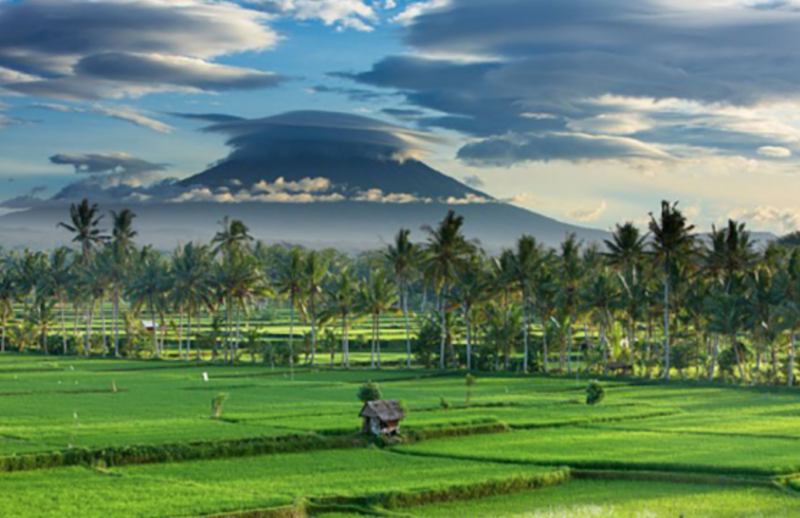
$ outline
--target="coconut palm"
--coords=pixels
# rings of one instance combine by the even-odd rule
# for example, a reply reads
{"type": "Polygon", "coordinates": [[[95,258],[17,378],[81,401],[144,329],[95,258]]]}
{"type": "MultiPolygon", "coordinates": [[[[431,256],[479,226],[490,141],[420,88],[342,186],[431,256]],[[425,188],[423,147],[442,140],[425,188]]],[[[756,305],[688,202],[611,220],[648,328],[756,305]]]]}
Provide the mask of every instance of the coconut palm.
{"type": "Polygon", "coordinates": [[[451,210],[436,228],[426,226],[422,228],[428,236],[424,262],[425,267],[440,288],[441,335],[440,350],[440,369],[445,370],[445,348],[447,336],[447,319],[448,307],[447,302],[451,284],[459,268],[474,250],[475,246],[466,239],[462,232],[464,218],[451,210]]]}
{"type": "Polygon", "coordinates": [[[212,268],[212,257],[210,248],[205,245],[198,245],[191,242],[175,250],[173,257],[171,275],[172,279],[173,297],[181,311],[181,318],[185,309],[187,317],[185,360],[190,358],[192,344],[192,317],[204,307],[211,307],[213,297],[213,287],[210,275],[212,268]]]}
{"type": "Polygon", "coordinates": [[[107,241],[107,237],[99,227],[103,215],[99,213],[99,208],[97,204],[90,204],[89,199],[83,199],[79,204],[71,203],[70,212],[70,223],[60,222],[58,226],[67,230],[74,234],[73,241],[80,244],[82,252],[82,260],[85,264],[89,261],[92,251],[95,247],[102,244],[107,241]]]}
{"type": "Polygon", "coordinates": [[[311,324],[311,354],[310,363],[313,367],[315,360],[317,333],[317,314],[320,295],[328,274],[328,263],[320,253],[313,250],[306,255],[302,271],[303,280],[302,285],[302,292],[306,302],[306,309],[308,313],[311,324]]]}
{"type": "Polygon", "coordinates": [[[372,322],[372,329],[371,368],[381,368],[381,336],[380,317],[390,309],[392,305],[396,303],[398,295],[392,284],[389,275],[386,271],[379,269],[372,272],[363,284],[359,297],[359,310],[364,314],[370,315],[372,322]]]}
{"type": "Polygon", "coordinates": [[[63,354],[66,355],[68,350],[65,311],[67,289],[73,277],[72,270],[72,260],[70,250],[64,247],[58,247],[50,254],[49,263],[48,274],[53,287],[59,308],[63,354]]]}
{"type": "Polygon", "coordinates": [[[241,315],[243,311],[247,314],[249,310],[248,304],[256,297],[264,293],[264,275],[257,260],[246,248],[235,248],[230,252],[225,254],[221,261],[217,262],[215,268],[214,281],[220,289],[222,298],[225,302],[227,312],[229,353],[231,362],[235,361],[241,338],[241,315]]]}
{"type": "Polygon", "coordinates": [[[688,224],[685,217],[677,207],[677,202],[671,204],[664,200],[661,205],[661,211],[657,219],[651,212],[649,227],[652,236],[651,249],[662,269],[664,293],[664,377],[669,380],[670,374],[669,354],[670,342],[669,331],[670,315],[669,308],[670,276],[676,261],[691,253],[694,242],[694,237],[691,233],[695,226],[688,224]]]}
{"type": "Polygon", "coordinates": [[[487,293],[490,289],[489,282],[489,275],[487,271],[486,262],[483,256],[475,253],[459,268],[456,280],[456,297],[460,303],[464,319],[467,362],[467,371],[472,370],[473,338],[473,317],[474,308],[481,302],[487,298],[487,293]]]}
{"type": "Polygon", "coordinates": [[[641,264],[645,257],[645,245],[647,236],[641,234],[640,230],[631,222],[627,222],[617,226],[610,240],[605,240],[606,251],[605,255],[610,266],[616,271],[623,286],[626,303],[626,329],[628,342],[632,347],[635,341],[634,334],[634,325],[640,300],[636,295],[637,289],[640,285],[640,274],[641,264]]]}
{"type": "Polygon", "coordinates": [[[560,288],[557,300],[559,305],[563,310],[568,319],[565,331],[566,335],[566,358],[562,350],[560,367],[562,370],[566,359],[567,373],[571,375],[572,369],[571,361],[573,340],[573,328],[580,302],[579,295],[583,274],[580,253],[581,244],[571,232],[562,243],[560,248],[559,273],[560,288]]]}
{"type": "Polygon", "coordinates": [[[276,278],[274,283],[277,293],[283,297],[288,298],[290,302],[290,319],[289,356],[291,375],[293,380],[293,357],[295,310],[297,304],[302,300],[303,284],[303,266],[305,262],[304,254],[302,249],[297,247],[293,247],[286,258],[278,264],[276,278]]]}
{"type": "Polygon", "coordinates": [[[523,364],[523,372],[528,373],[529,351],[529,312],[533,290],[533,282],[535,278],[535,273],[541,261],[541,255],[538,243],[532,236],[524,235],[518,240],[516,251],[512,263],[512,275],[517,288],[521,295],[523,322],[523,349],[524,353],[523,364]]]}
{"type": "Polygon", "coordinates": [[[410,229],[401,229],[396,236],[393,244],[389,245],[385,252],[385,258],[393,274],[393,278],[399,297],[405,323],[407,368],[411,369],[411,340],[408,307],[408,294],[409,286],[414,278],[420,257],[420,250],[410,239],[410,229]]]}
{"type": "Polygon", "coordinates": [[[10,318],[13,317],[13,306],[17,296],[16,288],[13,275],[9,270],[4,268],[0,270],[0,323],[2,326],[2,333],[0,336],[0,352],[5,352],[6,348],[7,330],[7,326],[10,318]]]}
{"type": "Polygon", "coordinates": [[[216,233],[211,243],[214,247],[213,252],[215,255],[221,253],[229,254],[240,250],[253,240],[252,236],[249,233],[249,228],[240,220],[231,220],[227,215],[220,223],[222,229],[216,233]]]}
{"type": "Polygon", "coordinates": [[[137,216],[131,209],[123,209],[118,213],[115,211],[111,211],[112,219],[112,235],[113,243],[127,249],[133,247],[133,240],[139,233],[133,229],[133,221],[137,216]]]}
{"type": "Polygon", "coordinates": [[[600,326],[600,347],[602,351],[604,377],[608,375],[608,354],[607,331],[614,323],[613,313],[618,303],[620,296],[618,285],[614,282],[608,269],[603,267],[589,279],[585,287],[583,295],[600,326]]]}
{"type": "Polygon", "coordinates": [[[146,246],[140,253],[135,261],[131,277],[128,283],[126,297],[138,308],[148,307],[152,324],[152,332],[154,353],[158,357],[162,356],[158,338],[158,328],[156,314],[161,312],[163,307],[162,299],[164,298],[169,279],[169,265],[162,254],[146,246]]]}
{"type": "Polygon", "coordinates": [[[350,322],[353,316],[360,292],[360,288],[359,284],[352,274],[349,269],[345,267],[336,277],[336,281],[326,288],[326,293],[328,301],[327,310],[331,317],[340,319],[342,328],[342,364],[348,370],[350,366],[349,357],[349,336],[350,322]]]}
{"type": "Polygon", "coordinates": [[[558,282],[555,271],[557,267],[557,260],[554,253],[550,251],[543,258],[535,274],[535,281],[533,285],[535,309],[539,316],[542,326],[543,354],[543,367],[545,372],[549,374],[548,332],[551,320],[555,314],[557,298],[559,293],[558,282]]]}

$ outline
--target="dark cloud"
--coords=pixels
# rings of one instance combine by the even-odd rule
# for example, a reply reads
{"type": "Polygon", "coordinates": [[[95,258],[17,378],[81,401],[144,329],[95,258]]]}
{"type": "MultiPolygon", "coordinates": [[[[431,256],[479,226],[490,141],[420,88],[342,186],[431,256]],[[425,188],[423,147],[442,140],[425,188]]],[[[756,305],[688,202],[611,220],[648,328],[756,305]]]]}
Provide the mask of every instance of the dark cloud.
{"type": "Polygon", "coordinates": [[[381,113],[391,116],[399,120],[406,121],[417,121],[425,115],[424,111],[413,109],[405,109],[385,108],[381,110],[381,113]]]}
{"type": "Polygon", "coordinates": [[[247,120],[246,119],[236,116],[224,114],[216,114],[210,113],[200,114],[188,113],[170,112],[167,114],[188,120],[194,120],[212,123],[222,123],[247,120]]]}
{"type": "Polygon", "coordinates": [[[93,153],[89,154],[57,154],[49,158],[51,163],[61,165],[69,165],[74,167],[76,173],[92,174],[113,173],[142,173],[163,171],[168,168],[168,164],[157,164],[133,156],[126,153],[93,153]]]}
{"type": "Polygon", "coordinates": [[[401,159],[418,155],[424,152],[426,145],[438,141],[428,133],[412,130],[367,117],[337,112],[315,111],[295,111],[260,119],[239,120],[223,122],[207,127],[205,131],[229,135],[228,145],[235,149],[228,159],[244,159],[256,157],[291,157],[309,154],[337,157],[363,157],[389,159],[401,159]]]}
{"type": "Polygon", "coordinates": [[[676,143],[699,152],[756,156],[759,145],[797,146],[797,135],[774,134],[772,121],[747,125],[762,113],[730,113],[721,118],[714,115],[721,105],[755,109],[778,100],[800,104],[800,12],[795,1],[742,2],[738,0],[721,0],[710,3],[681,0],[607,1],[585,0],[452,0],[449,5],[421,13],[406,27],[405,40],[415,54],[387,57],[362,74],[339,73],[362,84],[402,91],[410,105],[444,114],[424,117],[417,122],[422,127],[439,127],[490,140],[471,144],[459,154],[463,157],[491,156],[511,160],[551,160],[568,154],[558,146],[569,140],[576,145],[568,159],[638,158],[673,142],[684,131],[691,133],[699,119],[703,124],[690,141],[676,143]],[[626,133],[627,142],[618,138],[619,123],[609,124],[608,114],[629,112],[652,122],[653,128],[643,124],[626,133]],[[607,96],[639,101],[618,104],[597,102],[607,96]],[[677,99],[694,106],[659,105],[677,99]],[[540,147],[545,144],[557,147],[552,153],[540,147]]]}
{"type": "Polygon", "coordinates": [[[463,180],[465,184],[471,187],[476,189],[480,189],[484,187],[485,183],[479,176],[475,175],[467,175],[463,180]]]}
{"type": "Polygon", "coordinates": [[[390,94],[380,91],[355,88],[334,87],[323,85],[318,85],[308,88],[309,93],[318,93],[342,95],[355,102],[370,102],[382,100],[398,94],[390,94]]]}
{"type": "Polygon", "coordinates": [[[134,2],[111,0],[88,2],[80,0],[27,0],[20,3],[0,3],[0,88],[29,95],[81,100],[175,90],[199,91],[262,88],[278,85],[284,78],[264,72],[215,64],[212,59],[230,53],[261,50],[273,46],[277,40],[276,34],[266,26],[268,16],[229,2],[146,0],[134,2]]]}

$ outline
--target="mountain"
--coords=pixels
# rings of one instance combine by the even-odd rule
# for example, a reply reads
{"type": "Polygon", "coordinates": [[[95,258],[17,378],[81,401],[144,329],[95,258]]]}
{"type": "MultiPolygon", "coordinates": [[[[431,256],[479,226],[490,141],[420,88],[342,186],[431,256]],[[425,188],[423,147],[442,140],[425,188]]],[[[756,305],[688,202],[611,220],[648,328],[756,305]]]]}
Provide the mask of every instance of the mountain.
{"type": "Polygon", "coordinates": [[[250,188],[262,181],[273,183],[281,177],[288,182],[298,182],[307,178],[325,178],[345,192],[366,191],[379,188],[383,193],[402,193],[430,199],[449,198],[463,199],[470,194],[486,197],[486,195],[459,182],[414,159],[401,161],[386,159],[352,156],[332,159],[326,156],[284,156],[225,160],[201,173],[181,181],[179,185],[187,188],[200,185],[208,187],[230,187],[232,180],[244,187],[250,188]]]}

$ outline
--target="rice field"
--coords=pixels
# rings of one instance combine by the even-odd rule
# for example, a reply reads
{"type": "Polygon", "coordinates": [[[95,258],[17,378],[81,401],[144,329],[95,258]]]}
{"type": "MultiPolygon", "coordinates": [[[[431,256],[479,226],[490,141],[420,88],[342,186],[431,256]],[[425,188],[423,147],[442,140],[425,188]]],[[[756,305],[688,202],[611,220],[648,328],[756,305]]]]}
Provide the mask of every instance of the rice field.
{"type": "Polygon", "coordinates": [[[219,364],[149,360],[81,359],[12,354],[0,356],[0,472],[0,516],[63,517],[195,517],[215,515],[234,517],[319,515],[328,518],[394,513],[422,517],[678,517],[791,517],[800,504],[800,395],[796,389],[754,388],[620,379],[605,383],[606,399],[597,406],[585,405],[586,378],[478,374],[468,399],[464,374],[394,368],[339,370],[299,367],[291,370],[260,364],[219,364]],[[361,437],[357,388],[369,379],[379,384],[384,398],[402,400],[408,411],[403,440],[388,444],[361,437]],[[211,419],[211,400],[221,393],[228,395],[220,419],[211,419]]]}

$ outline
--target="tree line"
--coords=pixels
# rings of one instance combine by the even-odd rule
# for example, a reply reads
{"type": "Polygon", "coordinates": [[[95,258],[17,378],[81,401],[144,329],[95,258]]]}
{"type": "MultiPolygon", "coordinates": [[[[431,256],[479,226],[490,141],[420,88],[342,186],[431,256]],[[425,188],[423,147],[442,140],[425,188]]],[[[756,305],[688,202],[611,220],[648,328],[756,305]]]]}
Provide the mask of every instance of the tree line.
{"type": "MultiPolygon", "coordinates": [[[[253,310],[278,303],[289,310],[289,331],[281,358],[293,365],[303,348],[305,364],[316,365],[322,347],[329,351],[332,366],[338,352],[342,367],[350,367],[351,329],[357,322],[370,324],[370,365],[381,367],[383,317],[392,314],[402,317],[404,363],[444,369],[537,371],[567,373],[590,369],[608,376],[623,366],[642,376],[719,378],[756,383],[793,383],[796,360],[795,340],[800,324],[800,252],[792,237],[756,246],[744,224],[733,221],[700,236],[675,203],[663,202],[644,230],[629,222],[618,224],[605,242],[585,244],[569,233],[557,248],[545,248],[532,236],[522,235],[513,247],[491,255],[463,233],[464,218],[451,210],[436,226],[422,228],[425,240],[414,243],[409,229],[401,229],[385,248],[353,256],[333,250],[312,250],[286,245],[268,246],[253,239],[245,222],[225,219],[209,243],[186,243],[168,254],[136,243],[135,214],[129,210],[110,213],[110,233],[103,228],[105,216],[96,205],[84,200],[71,206],[68,220],[58,225],[71,234],[76,248],[60,247],[49,252],[13,251],[3,254],[0,273],[0,317],[2,321],[2,348],[37,349],[44,353],[122,355],[137,337],[156,358],[164,353],[168,324],[178,339],[179,356],[188,360],[200,344],[228,362],[262,342],[249,326],[253,310]],[[212,320],[210,331],[196,324],[204,315],[212,320]],[[299,324],[311,331],[297,333],[299,324]]],[[[261,347],[261,354],[274,363],[277,351],[261,347]]]]}

